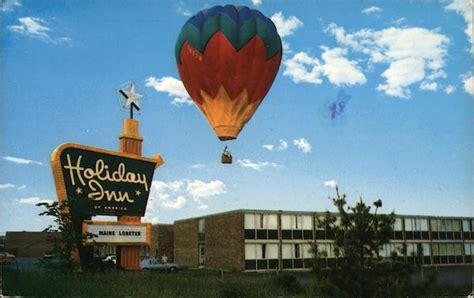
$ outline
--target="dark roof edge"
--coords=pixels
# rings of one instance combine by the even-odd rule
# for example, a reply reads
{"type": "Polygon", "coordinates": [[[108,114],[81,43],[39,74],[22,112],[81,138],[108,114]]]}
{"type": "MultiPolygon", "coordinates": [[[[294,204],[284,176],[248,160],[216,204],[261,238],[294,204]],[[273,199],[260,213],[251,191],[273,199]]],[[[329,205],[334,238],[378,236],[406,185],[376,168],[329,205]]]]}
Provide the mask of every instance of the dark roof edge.
{"type": "MultiPolygon", "coordinates": [[[[286,210],[279,210],[257,209],[236,209],[234,210],[227,211],[216,213],[210,214],[188,218],[176,220],[173,222],[182,222],[190,220],[195,220],[199,219],[206,218],[228,214],[241,213],[264,213],[279,214],[277,213],[286,214],[311,215],[316,214],[320,215],[326,213],[326,211],[308,211],[286,210]]],[[[423,218],[429,218],[452,219],[474,219],[474,217],[462,216],[445,216],[423,215],[411,215],[394,213],[398,217],[423,218]]],[[[337,214],[337,212],[329,212],[332,214],[337,214]]],[[[382,214],[387,214],[386,212],[382,214]]]]}

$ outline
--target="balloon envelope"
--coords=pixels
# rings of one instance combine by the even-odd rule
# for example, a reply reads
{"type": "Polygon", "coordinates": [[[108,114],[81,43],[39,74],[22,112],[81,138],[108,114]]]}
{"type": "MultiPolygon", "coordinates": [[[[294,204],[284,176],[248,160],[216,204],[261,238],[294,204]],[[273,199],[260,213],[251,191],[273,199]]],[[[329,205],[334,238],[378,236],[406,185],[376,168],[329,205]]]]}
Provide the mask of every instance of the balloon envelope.
{"type": "Polygon", "coordinates": [[[282,49],[281,40],[272,21],[257,10],[242,6],[225,5],[227,6],[216,6],[201,11],[187,21],[183,27],[176,44],[175,55],[179,73],[185,87],[195,103],[205,116],[220,140],[228,140],[236,138],[245,124],[249,121],[271,86],[278,71],[282,55],[282,49]]]}

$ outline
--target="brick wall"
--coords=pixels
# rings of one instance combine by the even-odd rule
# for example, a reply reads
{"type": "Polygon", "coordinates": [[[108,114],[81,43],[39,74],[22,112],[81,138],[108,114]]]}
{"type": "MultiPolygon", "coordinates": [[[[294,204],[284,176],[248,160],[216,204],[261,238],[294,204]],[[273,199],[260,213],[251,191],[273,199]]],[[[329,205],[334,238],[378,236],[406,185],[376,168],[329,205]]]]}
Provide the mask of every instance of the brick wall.
{"type": "Polygon", "coordinates": [[[174,242],[174,262],[183,265],[191,267],[198,267],[198,249],[197,244],[198,224],[198,220],[194,219],[179,221],[174,223],[174,230],[173,234],[174,242]]]}
{"type": "Polygon", "coordinates": [[[52,252],[54,245],[54,238],[58,239],[58,243],[60,243],[59,235],[57,233],[35,232],[6,232],[5,243],[5,251],[13,254],[19,257],[43,257],[44,254],[52,252]]]}
{"type": "Polygon", "coordinates": [[[152,226],[152,243],[150,249],[150,255],[155,257],[160,258],[165,254],[170,262],[174,261],[173,257],[174,253],[173,249],[174,247],[173,243],[174,239],[173,238],[174,226],[171,224],[160,224],[152,226]]]}
{"type": "Polygon", "coordinates": [[[244,225],[243,220],[244,218],[242,213],[229,213],[231,214],[226,214],[208,217],[205,220],[205,268],[243,271],[245,269],[244,252],[244,225]]]}

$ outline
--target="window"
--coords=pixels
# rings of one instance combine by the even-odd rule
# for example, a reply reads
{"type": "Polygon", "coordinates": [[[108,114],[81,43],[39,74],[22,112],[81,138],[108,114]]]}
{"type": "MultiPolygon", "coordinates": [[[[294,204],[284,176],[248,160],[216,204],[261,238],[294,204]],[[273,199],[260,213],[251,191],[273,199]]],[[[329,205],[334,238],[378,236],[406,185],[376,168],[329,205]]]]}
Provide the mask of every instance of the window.
{"type": "Polygon", "coordinates": [[[395,218],[395,222],[393,224],[393,230],[396,231],[401,231],[402,229],[402,219],[400,218],[395,218]]]}
{"type": "Polygon", "coordinates": [[[456,243],[455,245],[454,243],[454,255],[459,256],[463,255],[462,254],[462,245],[460,243],[456,243]]]}
{"type": "Polygon", "coordinates": [[[266,244],[266,251],[265,255],[267,259],[278,259],[278,244],[266,244]]]}
{"type": "Polygon", "coordinates": [[[302,229],[302,216],[298,215],[296,215],[295,218],[295,229],[302,229]]]}
{"type": "Polygon", "coordinates": [[[292,245],[290,244],[282,244],[282,259],[291,259],[293,258],[292,249],[292,245]]]}
{"type": "Polygon", "coordinates": [[[430,256],[430,247],[429,243],[423,243],[421,244],[422,252],[423,256],[430,256]]]}
{"type": "Polygon", "coordinates": [[[407,256],[416,256],[417,252],[416,248],[416,244],[410,243],[408,244],[407,245],[407,256]]]}
{"type": "Polygon", "coordinates": [[[410,218],[406,218],[404,219],[405,227],[405,231],[413,231],[412,219],[410,218]]]}
{"type": "Polygon", "coordinates": [[[256,249],[256,245],[254,244],[246,244],[245,247],[245,259],[248,260],[252,260],[257,259],[256,249]]]}
{"type": "Polygon", "coordinates": [[[205,231],[205,219],[200,219],[198,222],[198,233],[204,233],[205,231]]]}
{"type": "Polygon", "coordinates": [[[430,222],[431,226],[431,230],[434,231],[438,231],[439,229],[438,224],[438,220],[436,219],[431,219],[430,222]]]}
{"type": "Polygon", "coordinates": [[[301,248],[300,244],[294,244],[294,255],[296,259],[301,258],[301,248]]]}
{"type": "Polygon", "coordinates": [[[426,231],[430,230],[428,228],[428,220],[426,219],[417,219],[417,230],[420,231],[426,231]]]}
{"type": "Polygon", "coordinates": [[[445,220],[446,224],[446,231],[451,232],[453,231],[453,224],[452,220],[445,220]]]}
{"type": "Polygon", "coordinates": [[[322,223],[324,220],[324,216],[320,216],[317,218],[316,225],[316,230],[323,231],[325,230],[325,228],[323,224],[322,223]]]}
{"type": "Polygon", "coordinates": [[[293,228],[292,225],[292,216],[290,215],[281,215],[281,229],[284,230],[291,230],[293,228]]]}
{"type": "Polygon", "coordinates": [[[472,255],[471,254],[471,245],[469,243],[465,243],[464,246],[464,252],[466,256],[472,255]]]}
{"type": "Polygon", "coordinates": [[[307,230],[312,230],[313,226],[313,217],[309,215],[306,215],[302,216],[302,229],[307,230]]]}
{"type": "Polygon", "coordinates": [[[255,214],[245,214],[244,217],[244,225],[245,229],[254,229],[256,228],[255,221],[255,214]]]}
{"type": "Polygon", "coordinates": [[[453,220],[453,231],[456,232],[460,232],[461,230],[461,222],[458,220],[453,220]]]}
{"type": "Polygon", "coordinates": [[[302,257],[306,259],[311,258],[312,258],[313,254],[312,256],[311,249],[311,244],[307,244],[308,243],[304,244],[301,244],[302,250],[302,257]]]}
{"type": "Polygon", "coordinates": [[[273,230],[277,230],[278,228],[278,218],[276,214],[265,214],[264,217],[265,217],[264,222],[264,228],[273,230]]]}
{"type": "Polygon", "coordinates": [[[439,222],[438,223],[439,231],[444,231],[442,232],[446,231],[446,220],[442,219],[441,219],[437,221],[439,222]]]}
{"type": "Polygon", "coordinates": [[[469,232],[470,230],[470,225],[469,220],[463,220],[462,223],[463,231],[465,232],[469,232]]]}
{"type": "Polygon", "coordinates": [[[439,244],[432,244],[433,256],[439,256],[440,254],[439,248],[439,244]]]}

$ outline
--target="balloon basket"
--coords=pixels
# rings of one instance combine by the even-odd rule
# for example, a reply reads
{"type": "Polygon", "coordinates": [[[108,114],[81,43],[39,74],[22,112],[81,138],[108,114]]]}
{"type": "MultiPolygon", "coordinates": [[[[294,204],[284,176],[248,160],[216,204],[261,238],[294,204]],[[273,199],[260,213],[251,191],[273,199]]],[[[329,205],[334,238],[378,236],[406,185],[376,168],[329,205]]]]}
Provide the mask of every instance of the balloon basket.
{"type": "Polygon", "coordinates": [[[221,161],[222,164],[232,164],[232,156],[230,155],[222,154],[221,161]]]}

